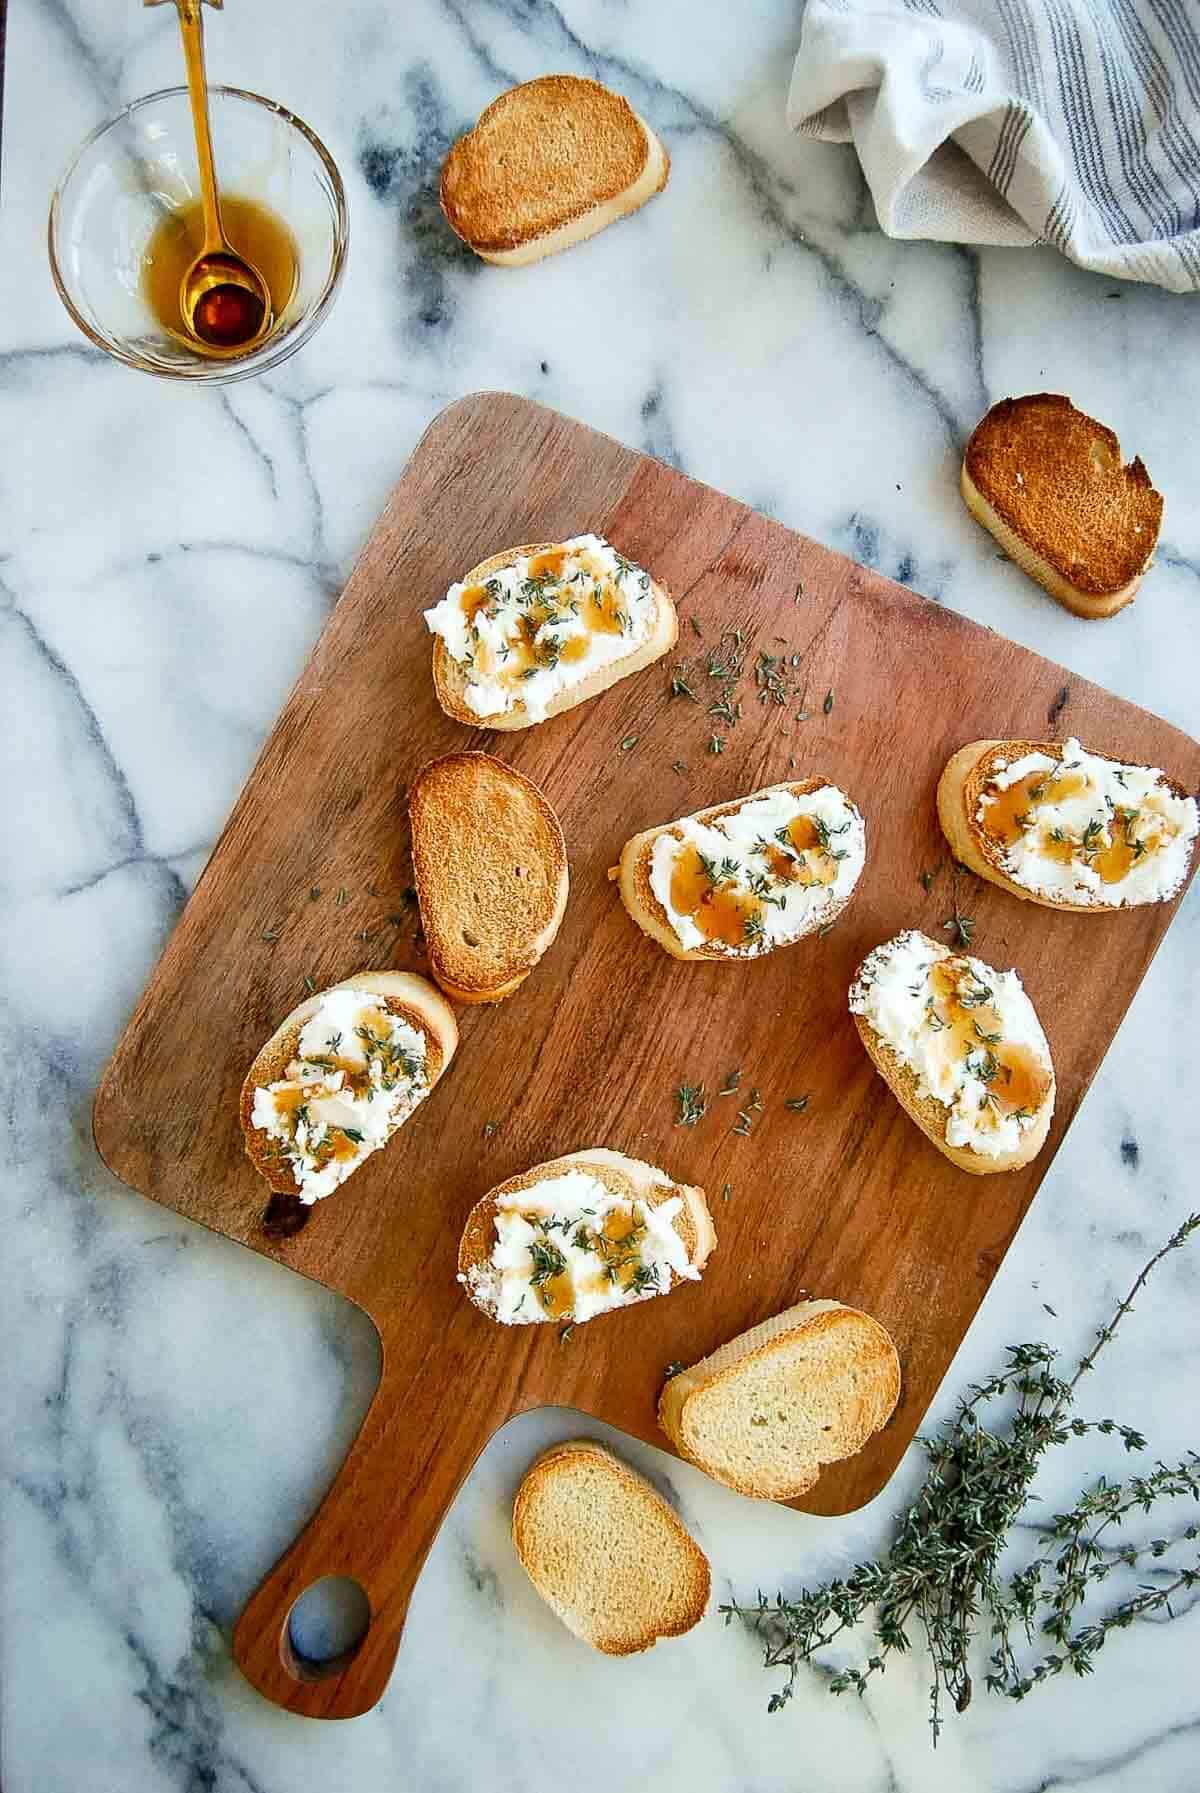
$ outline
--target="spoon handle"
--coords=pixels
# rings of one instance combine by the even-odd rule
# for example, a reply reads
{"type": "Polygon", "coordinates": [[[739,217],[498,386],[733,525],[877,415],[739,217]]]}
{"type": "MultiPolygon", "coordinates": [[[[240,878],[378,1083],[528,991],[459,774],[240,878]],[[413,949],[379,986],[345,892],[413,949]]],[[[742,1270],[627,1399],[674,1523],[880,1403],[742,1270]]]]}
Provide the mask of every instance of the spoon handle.
{"type": "Polygon", "coordinates": [[[177,5],[195,133],[204,223],[204,254],[221,252],[226,243],[223,229],[213,161],[203,40],[202,0],[177,0],[177,5]]]}

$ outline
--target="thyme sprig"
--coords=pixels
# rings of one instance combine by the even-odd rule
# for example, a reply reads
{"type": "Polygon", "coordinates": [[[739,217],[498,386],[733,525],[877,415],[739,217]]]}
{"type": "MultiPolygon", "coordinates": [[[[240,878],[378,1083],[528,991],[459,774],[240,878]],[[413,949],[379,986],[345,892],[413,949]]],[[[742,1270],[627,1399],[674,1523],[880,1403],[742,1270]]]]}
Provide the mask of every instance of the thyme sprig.
{"type": "Polygon", "coordinates": [[[936,1745],[947,1699],[960,1714],[973,1697],[968,1658],[976,1632],[986,1625],[991,1645],[987,1690],[1019,1701],[1044,1680],[1066,1671],[1088,1674],[1109,1633],[1157,1611],[1173,1617],[1172,1599],[1200,1586],[1200,1557],[1166,1568],[1170,1579],[1158,1581],[1075,1629],[1078,1608],[1117,1568],[1158,1560],[1200,1537],[1200,1524],[1190,1523],[1175,1539],[1114,1546],[1104,1535],[1135,1511],[1149,1513],[1158,1502],[1200,1498],[1200,1456],[1195,1453],[1122,1482],[1101,1478],[1040,1530],[1045,1546],[1029,1565],[1007,1576],[997,1568],[1012,1527],[1025,1506],[1046,1450],[1092,1432],[1120,1437],[1127,1454],[1143,1451],[1147,1442],[1137,1430],[1110,1419],[1087,1421],[1072,1413],[1077,1387],[1112,1338],[1157,1264],[1200,1229],[1200,1213],[1192,1214],[1151,1258],[1068,1380],[1053,1372],[1058,1352],[1042,1342],[1011,1346],[1004,1368],[971,1390],[936,1437],[919,1440],[930,1463],[925,1482],[885,1555],[792,1600],[759,1594],[756,1606],[724,1605],[726,1624],[741,1618],[765,1641],[764,1666],[786,1670],[786,1681],[770,1698],[768,1710],[777,1711],[794,1695],[803,1665],[873,1612],[876,1647],[863,1667],[846,1667],[826,1679],[830,1691],[860,1693],[891,1656],[909,1651],[914,1630],[923,1635],[931,1659],[930,1722],[936,1745]],[[984,1422],[983,1409],[1008,1397],[1011,1411],[994,1429],[984,1422]],[[1022,1661],[1022,1639],[1034,1658],[1022,1661]]]}

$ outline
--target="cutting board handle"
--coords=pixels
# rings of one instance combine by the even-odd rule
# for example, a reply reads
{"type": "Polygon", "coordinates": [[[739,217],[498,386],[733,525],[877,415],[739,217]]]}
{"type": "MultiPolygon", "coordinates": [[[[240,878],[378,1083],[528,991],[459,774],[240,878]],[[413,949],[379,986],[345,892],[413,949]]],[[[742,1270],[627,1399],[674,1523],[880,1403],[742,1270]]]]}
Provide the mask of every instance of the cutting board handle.
{"type": "Polygon", "coordinates": [[[404,1399],[385,1393],[382,1380],[362,1427],[336,1479],[313,1519],[253,1593],[234,1629],[233,1657],[251,1684],[270,1701],[304,1716],[341,1719],[363,1715],[380,1700],[394,1667],[412,1590],[444,1515],[496,1423],[495,1411],[486,1416],[486,1429],[476,1438],[464,1427],[451,1440],[441,1439],[431,1455],[431,1438],[418,1424],[411,1424],[404,1399]],[[296,1656],[289,1634],[289,1619],[296,1602],[314,1583],[331,1575],[355,1579],[368,1599],[371,1620],[361,1640],[342,1657],[314,1664],[296,1656]]]}

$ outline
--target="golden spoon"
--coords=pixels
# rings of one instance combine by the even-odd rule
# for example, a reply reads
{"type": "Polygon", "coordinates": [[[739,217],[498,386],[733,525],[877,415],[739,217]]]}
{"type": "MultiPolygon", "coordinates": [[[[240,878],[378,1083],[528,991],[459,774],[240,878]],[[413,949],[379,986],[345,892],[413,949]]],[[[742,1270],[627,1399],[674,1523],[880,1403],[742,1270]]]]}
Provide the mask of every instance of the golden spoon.
{"type": "Polygon", "coordinates": [[[204,236],[202,250],[185,272],[180,284],[180,305],[184,324],[208,351],[242,352],[264,337],[274,323],[270,293],[262,274],[233,249],[224,232],[212,153],[203,39],[202,0],[176,0],[186,65],[202,197],[204,236]]]}

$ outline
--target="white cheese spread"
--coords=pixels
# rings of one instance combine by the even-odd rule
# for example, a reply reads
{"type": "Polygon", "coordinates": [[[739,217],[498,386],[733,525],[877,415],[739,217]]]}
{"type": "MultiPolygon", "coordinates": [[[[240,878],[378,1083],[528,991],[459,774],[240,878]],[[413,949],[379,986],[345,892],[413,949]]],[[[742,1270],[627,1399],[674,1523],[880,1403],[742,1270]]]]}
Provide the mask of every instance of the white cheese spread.
{"type": "Polygon", "coordinates": [[[465,672],[464,703],[481,718],[505,713],[522,704],[531,721],[543,720],[552,698],[604,666],[624,658],[651,635],[657,606],[650,576],[599,537],[590,533],[530,556],[521,555],[479,583],[452,585],[443,600],[423,614],[430,631],[442,639],[450,656],[465,672]]]}
{"type": "Polygon", "coordinates": [[[699,1280],[700,1272],[690,1264],[686,1246],[674,1223],[684,1206],[679,1196],[655,1204],[615,1193],[591,1171],[574,1168],[498,1198],[494,1244],[489,1261],[461,1277],[478,1300],[504,1324],[578,1321],[667,1292],[675,1280],[699,1280]]]}
{"type": "Polygon", "coordinates": [[[948,1108],[946,1143],[994,1158],[1018,1150],[1022,1135],[1038,1121],[1053,1093],[1053,1072],[1049,1049],[1035,1011],[1015,970],[1001,973],[974,957],[956,954],[917,931],[908,931],[879,946],[864,960],[850,994],[850,1012],[863,1016],[916,1077],[919,1097],[931,1096],[948,1108]]]}
{"type": "Polygon", "coordinates": [[[428,1092],[426,1035],[392,1013],[367,991],[334,988],[322,994],[316,1010],[300,1031],[295,1058],[287,1065],[285,1079],[255,1089],[251,1124],[268,1134],[288,1161],[302,1202],[310,1204],[330,1194],[398,1129],[428,1092]]]}
{"type": "Polygon", "coordinates": [[[1187,875],[1200,823],[1196,799],[1175,795],[1156,768],[1119,763],[1088,752],[1073,737],[1064,744],[1061,760],[1037,751],[1009,763],[999,762],[979,798],[975,820],[986,836],[1000,847],[1003,870],[1015,882],[1036,893],[1079,904],[1116,907],[1165,900],[1175,894],[1187,875]]]}
{"type": "Polygon", "coordinates": [[[865,863],[866,829],[857,807],[837,787],[827,785],[802,796],[781,785],[745,801],[736,811],[708,820],[684,819],[655,839],[649,865],[649,886],[685,949],[708,945],[740,957],[752,957],[802,936],[840,909],[854,889],[865,863]]]}

